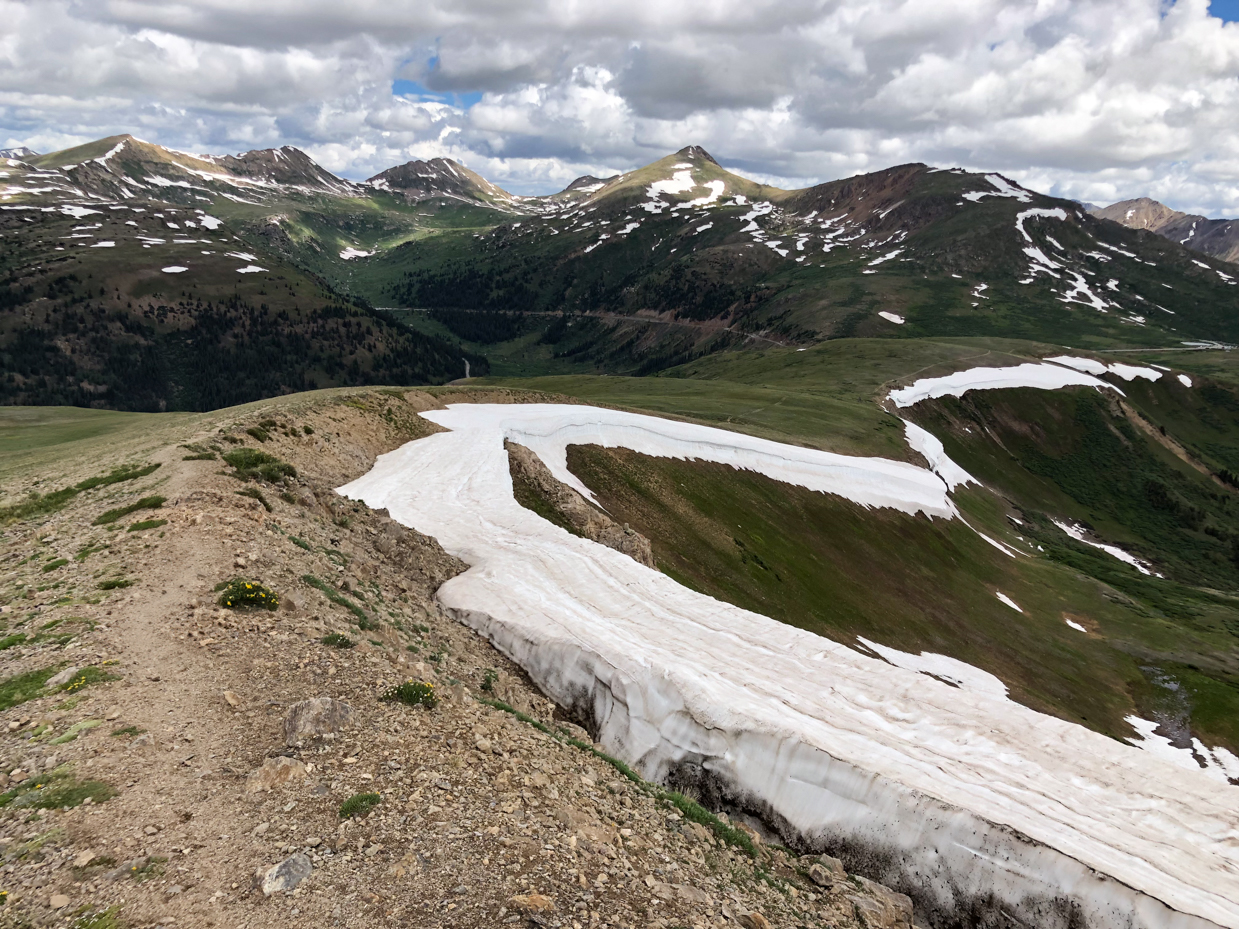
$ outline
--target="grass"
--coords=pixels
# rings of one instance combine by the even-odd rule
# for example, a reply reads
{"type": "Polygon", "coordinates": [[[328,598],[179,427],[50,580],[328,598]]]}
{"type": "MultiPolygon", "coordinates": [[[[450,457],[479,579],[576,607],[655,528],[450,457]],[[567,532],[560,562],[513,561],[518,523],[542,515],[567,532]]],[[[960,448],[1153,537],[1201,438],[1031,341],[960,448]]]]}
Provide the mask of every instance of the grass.
{"type": "Polygon", "coordinates": [[[97,727],[102,724],[102,721],[97,719],[87,719],[74,724],[63,734],[51,740],[50,744],[57,745],[66,744],[73,741],[81,734],[97,727]]]}
{"type": "Polygon", "coordinates": [[[129,725],[117,728],[109,734],[113,737],[136,736],[141,734],[146,731],[134,725],[129,725]]]}
{"type": "Polygon", "coordinates": [[[364,631],[379,629],[379,624],[373,620],[362,608],[351,600],[345,597],[329,585],[313,575],[307,574],[301,578],[305,583],[323,593],[329,601],[348,610],[355,616],[359,628],[364,631]]]}
{"type": "Polygon", "coordinates": [[[0,639],[0,652],[17,646],[26,641],[27,637],[26,633],[14,633],[0,639]]]}
{"type": "Polygon", "coordinates": [[[60,670],[60,666],[54,666],[30,671],[0,680],[0,712],[44,694],[46,682],[60,670]]]}
{"type": "Polygon", "coordinates": [[[106,511],[94,520],[93,525],[108,525],[114,523],[121,518],[142,509],[156,509],[161,507],[167,499],[161,495],[151,495],[140,499],[131,504],[106,511]]]}
{"type": "Polygon", "coordinates": [[[243,489],[235,491],[236,494],[248,497],[257,501],[262,505],[267,512],[272,512],[272,507],[264,495],[256,488],[252,487],[248,487],[243,489]]]}
{"type": "Polygon", "coordinates": [[[320,640],[321,644],[331,647],[346,649],[355,647],[355,642],[346,636],[338,633],[331,633],[323,636],[320,640]]]}
{"type": "Polygon", "coordinates": [[[94,684],[111,682],[119,679],[119,677],[104,670],[93,666],[88,666],[83,668],[75,674],[72,680],[62,685],[58,688],[60,692],[74,693],[94,684]]]}
{"type": "Polygon", "coordinates": [[[131,586],[135,583],[132,579],[117,578],[103,581],[97,584],[98,589],[106,591],[110,590],[127,588],[131,586]]]}
{"type": "Polygon", "coordinates": [[[144,531],[161,527],[167,524],[169,520],[163,519],[154,519],[136,522],[132,524],[127,528],[127,532],[135,532],[144,531]]]}
{"type": "Polygon", "coordinates": [[[297,473],[292,465],[281,461],[276,457],[260,450],[243,447],[224,453],[223,460],[234,469],[234,476],[242,480],[264,481],[270,483],[278,483],[286,477],[295,478],[297,473]]]}
{"type": "Polygon", "coordinates": [[[63,766],[45,774],[30,778],[0,795],[0,808],[11,806],[16,809],[57,809],[77,807],[88,799],[94,804],[101,803],[117,795],[117,791],[103,781],[78,781],[68,766],[63,766]]]}
{"type": "Polygon", "coordinates": [[[381,796],[376,793],[362,793],[351,796],[339,807],[339,818],[343,819],[364,817],[369,814],[371,810],[381,802],[381,796]]]}
{"type": "Polygon", "coordinates": [[[0,525],[43,515],[48,515],[61,509],[80,494],[101,486],[107,486],[136,479],[153,473],[161,465],[153,464],[143,467],[129,467],[117,469],[107,474],[88,479],[66,488],[45,495],[33,494],[26,502],[6,507],[0,507],[0,525]]]}
{"type": "Polygon", "coordinates": [[[62,558],[57,558],[42,567],[42,573],[48,573],[57,569],[69,563],[68,559],[62,558]]]}

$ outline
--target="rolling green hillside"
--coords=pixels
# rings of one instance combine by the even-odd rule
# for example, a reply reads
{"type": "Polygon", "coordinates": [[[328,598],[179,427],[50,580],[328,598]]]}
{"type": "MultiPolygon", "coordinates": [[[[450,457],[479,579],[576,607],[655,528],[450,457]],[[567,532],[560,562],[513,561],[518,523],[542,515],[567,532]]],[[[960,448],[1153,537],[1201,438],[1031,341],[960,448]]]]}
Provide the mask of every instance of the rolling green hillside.
{"type": "MultiPolygon", "coordinates": [[[[1196,368],[1217,368],[1215,376],[1193,375],[1190,389],[1169,373],[1157,382],[1123,382],[1124,402],[1089,389],[982,391],[918,404],[901,412],[943,439],[950,456],[982,482],[954,494],[967,524],[875,511],[720,466],[647,457],[624,451],[573,446],[568,461],[610,514],[651,538],[659,568],[697,590],[852,645],[857,636],[907,652],[942,652],[1002,677],[1015,700],[1118,737],[1132,736],[1127,715],[1156,720],[1181,748],[1193,737],[1239,749],[1239,490],[1222,478],[1239,452],[1239,383],[1229,377],[1229,354],[1191,355],[1196,368]],[[1065,533],[1054,520],[1147,561],[1151,575],[1065,533]],[[1019,553],[1013,558],[986,542],[971,526],[1019,553]],[[1000,590],[1023,609],[1019,614],[995,597],[1000,590]]],[[[718,354],[649,378],[550,377],[499,382],[567,394],[591,402],[672,415],[832,451],[915,460],[898,419],[878,405],[893,386],[978,365],[998,366],[1038,359],[1050,350],[1045,344],[969,338],[965,340],[836,340],[804,352],[782,349],[718,354]]]]}

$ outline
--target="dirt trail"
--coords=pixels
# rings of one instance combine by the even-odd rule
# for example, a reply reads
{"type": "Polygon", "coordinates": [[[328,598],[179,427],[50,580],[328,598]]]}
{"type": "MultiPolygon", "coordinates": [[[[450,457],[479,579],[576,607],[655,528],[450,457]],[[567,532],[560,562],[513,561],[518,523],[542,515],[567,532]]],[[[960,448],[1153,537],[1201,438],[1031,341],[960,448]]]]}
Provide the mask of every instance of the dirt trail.
{"type": "MultiPolygon", "coordinates": [[[[440,610],[433,591],[464,567],[430,539],[335,495],[332,488],[367,471],[375,456],[434,429],[415,414],[440,402],[425,392],[358,390],[269,401],[188,424],[165,443],[115,443],[84,462],[66,455],[43,486],[59,486],[141,458],[161,466],[148,476],[83,492],[60,511],[11,522],[0,531],[0,706],[0,812],[0,926],[116,927],[456,926],[788,926],[909,926],[908,899],[842,871],[837,862],[764,846],[751,826],[709,816],[696,805],[633,778],[593,749],[588,733],[564,718],[500,653],[440,610]],[[242,447],[258,449],[296,467],[296,481],[241,482],[221,460],[184,458],[242,447]],[[321,696],[348,703],[351,722],[289,743],[283,724],[294,704],[321,696]],[[237,576],[264,583],[282,596],[278,611],[220,608],[216,586],[237,576]],[[439,703],[432,709],[379,699],[408,679],[432,684],[439,703]],[[16,703],[16,676],[71,669],[65,691],[34,686],[16,703]],[[163,505],[94,526],[99,514],[157,493],[163,505]],[[364,793],[379,796],[368,815],[341,818],[342,803],[364,793]],[[329,632],[347,638],[350,648],[322,644],[329,632]],[[127,531],[145,520],[167,520],[161,526],[127,531]]],[[[29,475],[0,490],[10,500],[29,487],[29,475]]]]}

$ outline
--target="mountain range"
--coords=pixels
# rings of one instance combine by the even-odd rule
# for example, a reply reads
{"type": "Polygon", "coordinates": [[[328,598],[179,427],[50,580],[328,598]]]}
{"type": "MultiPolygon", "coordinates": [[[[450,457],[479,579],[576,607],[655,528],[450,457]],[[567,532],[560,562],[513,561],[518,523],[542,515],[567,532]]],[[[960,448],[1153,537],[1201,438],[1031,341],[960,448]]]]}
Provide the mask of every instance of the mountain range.
{"type": "Polygon", "coordinates": [[[448,158],[409,162],[357,183],[337,177],[292,146],[218,157],[180,152],[124,135],[49,154],[7,156],[0,163],[0,346],[8,373],[0,387],[5,402],[52,402],[138,408],[201,408],[314,386],[450,378],[470,373],[535,374],[562,372],[650,373],[724,348],[778,344],[804,346],[839,337],[1018,337],[1100,348],[1239,341],[1239,271],[1228,262],[1186,246],[1223,239],[1230,224],[1203,229],[1176,242],[1152,230],[1182,228],[1150,208],[1145,228],[1132,228],[1142,211],[1087,213],[1079,204],[1030,191],[1000,175],[908,164],[798,190],[781,190],[729,172],[697,145],[613,178],[581,177],[556,194],[536,197],[515,196],[448,158]],[[228,378],[201,379],[187,359],[208,349],[228,378]]]}
{"type": "Polygon", "coordinates": [[[1118,202],[1107,207],[1095,207],[1089,211],[1100,218],[1108,219],[1134,229],[1146,229],[1196,251],[1231,262],[1239,262],[1239,221],[1224,219],[1210,219],[1203,216],[1176,211],[1147,197],[1118,202]]]}

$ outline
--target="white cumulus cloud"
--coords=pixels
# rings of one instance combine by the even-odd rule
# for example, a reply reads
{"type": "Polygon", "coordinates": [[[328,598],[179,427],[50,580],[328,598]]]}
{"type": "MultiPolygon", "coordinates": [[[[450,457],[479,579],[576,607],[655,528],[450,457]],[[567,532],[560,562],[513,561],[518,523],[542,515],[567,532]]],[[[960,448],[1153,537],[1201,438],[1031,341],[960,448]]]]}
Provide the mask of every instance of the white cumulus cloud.
{"type": "Polygon", "coordinates": [[[1239,215],[1239,24],[1211,16],[1208,0],[686,0],[602,0],[580,5],[550,0],[265,0],[0,0],[0,147],[23,144],[42,151],[124,131],[179,148],[218,152],[281,144],[302,146],[330,169],[358,179],[413,157],[450,156],[518,192],[546,192],[583,173],[606,174],[630,168],[690,144],[702,144],[728,166],[788,187],[915,160],[998,172],[1048,192],[1102,203],[1145,194],[1206,215],[1239,215]]]}

